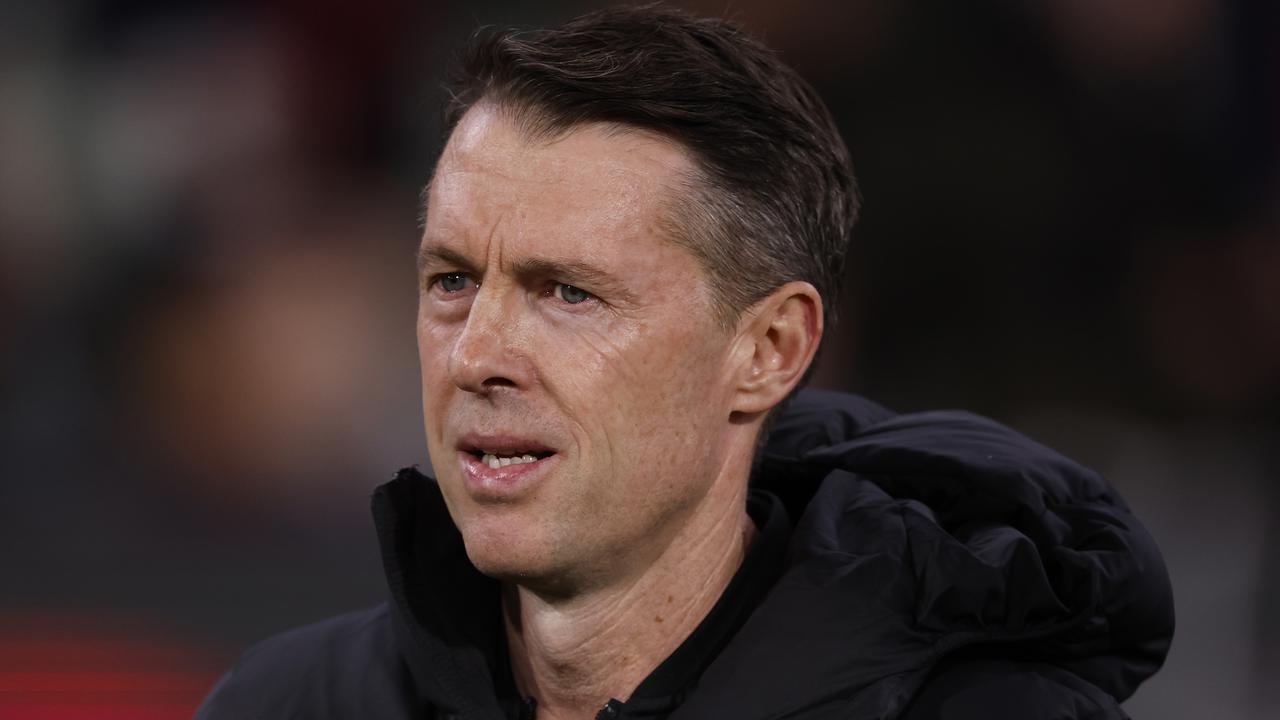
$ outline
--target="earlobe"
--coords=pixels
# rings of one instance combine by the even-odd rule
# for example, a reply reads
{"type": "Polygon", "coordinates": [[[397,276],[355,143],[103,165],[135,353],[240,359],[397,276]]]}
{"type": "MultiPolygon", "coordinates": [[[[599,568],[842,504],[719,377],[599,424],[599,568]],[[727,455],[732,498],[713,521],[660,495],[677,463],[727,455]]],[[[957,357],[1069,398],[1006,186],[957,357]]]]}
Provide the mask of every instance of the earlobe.
{"type": "Polygon", "coordinates": [[[746,315],[747,325],[743,330],[752,353],[739,368],[741,372],[734,404],[734,412],[746,414],[765,413],[785,399],[804,376],[815,354],[823,333],[823,314],[821,298],[810,283],[796,281],[784,285],[759,302],[756,312],[746,315]]]}

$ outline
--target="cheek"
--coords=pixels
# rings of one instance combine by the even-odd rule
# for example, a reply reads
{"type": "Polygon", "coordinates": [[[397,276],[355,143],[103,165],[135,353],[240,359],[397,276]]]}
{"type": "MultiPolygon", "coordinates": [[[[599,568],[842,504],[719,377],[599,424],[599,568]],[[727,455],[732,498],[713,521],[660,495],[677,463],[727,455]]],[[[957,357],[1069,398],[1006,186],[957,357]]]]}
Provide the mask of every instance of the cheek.
{"type": "Polygon", "coordinates": [[[417,323],[417,338],[421,378],[424,418],[429,442],[439,439],[438,435],[442,430],[442,419],[446,410],[445,398],[451,385],[448,375],[448,358],[456,333],[449,325],[423,318],[420,313],[417,323]]]}
{"type": "Polygon", "coordinates": [[[416,329],[419,357],[424,383],[430,378],[435,381],[447,380],[447,367],[450,351],[459,334],[464,327],[464,323],[437,315],[428,315],[420,310],[417,317],[416,329]]]}
{"type": "Polygon", "coordinates": [[[569,425],[568,429],[577,439],[578,446],[586,461],[591,462],[593,456],[604,455],[599,460],[607,462],[611,453],[608,429],[616,425],[627,412],[618,399],[626,392],[632,373],[623,360],[628,344],[625,332],[614,327],[617,323],[594,325],[582,323],[572,327],[549,322],[540,332],[528,338],[524,350],[539,369],[539,380],[545,387],[547,399],[556,406],[569,425]]]}
{"type": "Polygon", "coordinates": [[[625,453],[633,464],[638,456],[648,465],[670,461],[671,452],[705,443],[707,433],[712,432],[721,398],[720,348],[707,333],[675,317],[662,321],[584,334],[573,365],[561,364],[563,385],[586,405],[579,414],[585,433],[605,436],[599,439],[610,454],[625,453]]]}
{"type": "Polygon", "coordinates": [[[706,452],[708,444],[719,430],[718,418],[722,395],[721,389],[724,378],[717,371],[720,366],[716,347],[703,336],[688,334],[654,347],[646,360],[649,369],[637,383],[637,402],[652,409],[653,422],[648,429],[648,437],[661,446],[654,450],[661,458],[663,452],[680,453],[686,458],[689,451],[706,452]]]}

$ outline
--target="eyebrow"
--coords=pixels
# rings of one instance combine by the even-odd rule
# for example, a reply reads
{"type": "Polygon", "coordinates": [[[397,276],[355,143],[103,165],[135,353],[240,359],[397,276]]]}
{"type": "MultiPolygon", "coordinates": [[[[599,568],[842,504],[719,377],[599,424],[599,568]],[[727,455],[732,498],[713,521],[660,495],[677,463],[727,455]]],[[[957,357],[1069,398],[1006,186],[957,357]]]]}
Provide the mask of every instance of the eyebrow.
{"type": "Polygon", "coordinates": [[[528,278],[551,278],[573,285],[585,285],[585,289],[626,301],[634,301],[634,296],[621,280],[608,271],[585,262],[570,259],[526,258],[513,263],[513,268],[517,277],[528,278]]]}
{"type": "MultiPolygon", "coordinates": [[[[621,279],[608,271],[584,261],[566,258],[550,258],[532,257],[518,260],[512,264],[513,274],[520,279],[543,278],[553,278],[557,281],[576,286],[582,284],[586,290],[602,294],[613,300],[634,302],[635,296],[621,279]]],[[[433,264],[441,264],[478,274],[480,270],[475,263],[458,251],[438,243],[424,243],[417,251],[417,263],[420,274],[433,264]]]]}
{"type": "Polygon", "coordinates": [[[421,275],[431,264],[440,264],[455,267],[474,273],[477,269],[473,263],[462,254],[446,246],[435,243],[425,243],[420,245],[416,253],[417,269],[421,275]]]}

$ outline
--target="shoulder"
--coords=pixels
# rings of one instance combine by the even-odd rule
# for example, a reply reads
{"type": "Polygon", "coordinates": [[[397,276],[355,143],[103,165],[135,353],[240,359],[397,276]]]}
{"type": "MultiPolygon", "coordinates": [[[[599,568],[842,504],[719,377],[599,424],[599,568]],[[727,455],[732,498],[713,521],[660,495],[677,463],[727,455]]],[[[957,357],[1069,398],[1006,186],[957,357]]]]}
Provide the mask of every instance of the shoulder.
{"type": "Polygon", "coordinates": [[[988,720],[992,718],[1016,718],[1020,720],[1127,720],[1127,716],[1111,696],[1071,672],[1044,662],[1028,662],[1009,659],[962,659],[945,661],[931,673],[902,716],[902,720],[988,720]]]}
{"type": "Polygon", "coordinates": [[[349,613],[274,636],[250,648],[214,688],[196,715],[196,720],[220,720],[224,718],[311,718],[344,717],[355,711],[368,711],[380,717],[395,717],[392,708],[409,706],[407,672],[395,647],[388,607],[384,605],[349,613]]]}

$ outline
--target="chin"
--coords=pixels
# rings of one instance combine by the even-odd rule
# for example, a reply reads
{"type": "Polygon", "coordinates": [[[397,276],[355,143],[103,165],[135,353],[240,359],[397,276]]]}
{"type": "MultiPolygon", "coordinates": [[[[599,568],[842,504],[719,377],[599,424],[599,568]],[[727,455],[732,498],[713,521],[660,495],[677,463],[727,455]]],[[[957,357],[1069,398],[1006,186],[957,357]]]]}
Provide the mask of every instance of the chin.
{"type": "Polygon", "coordinates": [[[511,518],[472,518],[462,530],[467,555],[471,562],[482,574],[501,581],[523,582],[529,579],[545,576],[550,573],[549,553],[544,549],[544,543],[539,542],[538,533],[532,529],[521,531],[518,523],[512,522],[511,518]]]}

